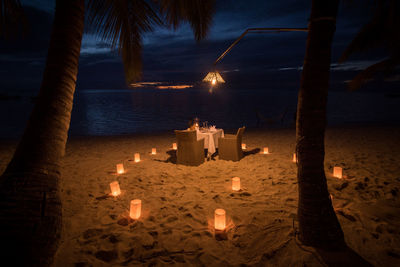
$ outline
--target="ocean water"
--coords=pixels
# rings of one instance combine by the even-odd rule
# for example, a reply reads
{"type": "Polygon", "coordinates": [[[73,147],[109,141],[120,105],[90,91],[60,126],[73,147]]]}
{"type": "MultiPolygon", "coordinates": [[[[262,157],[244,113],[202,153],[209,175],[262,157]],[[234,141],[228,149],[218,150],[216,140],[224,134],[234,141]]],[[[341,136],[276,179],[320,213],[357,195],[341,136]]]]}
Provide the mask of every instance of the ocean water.
{"type": "MultiPolygon", "coordinates": [[[[294,127],[294,115],[297,103],[297,91],[279,90],[230,90],[226,88],[218,88],[211,93],[203,89],[192,89],[178,90],[143,89],[121,90],[85,90],[77,91],[75,95],[70,131],[71,136],[91,135],[96,136],[119,135],[134,133],[143,133],[187,128],[189,120],[198,117],[201,123],[207,121],[209,125],[215,125],[219,128],[232,129],[240,127],[244,125],[248,127],[294,127]]],[[[349,92],[330,92],[328,100],[328,125],[335,125],[361,123],[381,123],[400,124],[400,98],[396,96],[389,96],[379,92],[349,92]]],[[[0,138],[17,138],[21,136],[34,103],[27,95],[20,98],[0,101],[0,138]]]]}

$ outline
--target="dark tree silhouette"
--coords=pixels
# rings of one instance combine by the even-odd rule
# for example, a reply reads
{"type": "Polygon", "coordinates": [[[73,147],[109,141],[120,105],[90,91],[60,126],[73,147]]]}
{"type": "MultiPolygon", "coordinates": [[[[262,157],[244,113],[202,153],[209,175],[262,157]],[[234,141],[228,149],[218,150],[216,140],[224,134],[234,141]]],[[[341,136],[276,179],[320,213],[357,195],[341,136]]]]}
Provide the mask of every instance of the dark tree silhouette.
{"type": "Polygon", "coordinates": [[[296,131],[296,151],[298,158],[298,168],[299,196],[298,212],[300,239],[306,245],[329,248],[344,246],[344,238],[342,230],[338,221],[329,196],[324,168],[324,138],[326,123],[326,107],[329,83],[329,78],[331,58],[331,49],[332,41],[336,27],[336,19],[339,0],[313,0],[309,26],[305,56],[298,99],[296,131]]]}

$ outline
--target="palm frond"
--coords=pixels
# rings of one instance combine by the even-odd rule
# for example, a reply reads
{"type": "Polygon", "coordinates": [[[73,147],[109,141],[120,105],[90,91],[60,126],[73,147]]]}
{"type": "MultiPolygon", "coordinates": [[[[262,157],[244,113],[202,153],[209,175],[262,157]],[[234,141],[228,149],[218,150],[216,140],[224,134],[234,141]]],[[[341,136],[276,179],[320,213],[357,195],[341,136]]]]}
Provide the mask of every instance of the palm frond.
{"type": "Polygon", "coordinates": [[[383,24],[381,20],[376,21],[374,20],[367,24],[360,30],[352,41],[347,47],[339,59],[339,63],[343,63],[345,61],[353,54],[357,52],[364,52],[369,50],[380,46],[384,43],[383,36],[383,32],[382,30],[383,24]]]}
{"type": "Polygon", "coordinates": [[[368,67],[356,75],[348,84],[348,86],[349,90],[353,91],[358,89],[364,84],[371,80],[378,73],[382,73],[386,74],[390,73],[394,70],[396,66],[400,64],[400,57],[396,57],[396,58],[391,57],[383,60],[368,67]]]}
{"type": "Polygon", "coordinates": [[[88,11],[88,23],[90,28],[104,40],[110,43],[112,49],[118,47],[118,51],[122,58],[124,66],[125,78],[128,84],[136,81],[141,78],[142,62],[141,58],[142,44],[142,37],[145,32],[149,32],[153,30],[153,25],[158,25],[162,24],[161,20],[148,4],[143,0],[120,0],[116,1],[110,0],[90,0],[87,7],[88,11]]]}
{"type": "Polygon", "coordinates": [[[21,30],[23,34],[27,31],[27,21],[21,4],[19,0],[0,0],[0,37],[7,39],[14,37],[21,30]]]}
{"type": "Polygon", "coordinates": [[[399,64],[400,46],[400,36],[399,32],[400,24],[400,1],[396,0],[376,0],[375,5],[374,14],[371,19],[360,31],[345,50],[339,59],[340,63],[344,62],[353,54],[357,52],[364,52],[368,50],[380,47],[383,47],[388,54],[388,58],[369,67],[356,76],[349,84],[349,88],[353,90],[358,88],[366,81],[379,72],[385,71],[389,71],[399,64]]]}
{"type": "Polygon", "coordinates": [[[176,29],[179,25],[181,21],[185,21],[189,23],[194,33],[195,39],[198,41],[206,37],[212,23],[212,18],[215,11],[215,0],[155,0],[160,6],[160,11],[165,17],[168,24],[172,26],[176,29]]]}

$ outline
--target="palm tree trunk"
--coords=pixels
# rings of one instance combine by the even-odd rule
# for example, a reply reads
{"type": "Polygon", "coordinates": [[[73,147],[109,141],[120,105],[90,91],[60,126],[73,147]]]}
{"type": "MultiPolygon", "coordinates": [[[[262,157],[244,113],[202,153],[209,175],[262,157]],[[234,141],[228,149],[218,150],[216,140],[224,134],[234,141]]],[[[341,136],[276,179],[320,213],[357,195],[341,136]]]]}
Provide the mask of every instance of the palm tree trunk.
{"type": "Polygon", "coordinates": [[[324,169],[324,138],[326,123],[326,108],[328,91],[331,56],[331,45],[336,26],[336,18],[339,0],[313,0],[307,42],[306,51],[298,100],[296,131],[296,150],[298,158],[298,171],[299,197],[298,212],[300,239],[306,245],[323,248],[341,247],[344,243],[343,233],[335,213],[329,196],[324,169]]]}
{"type": "Polygon", "coordinates": [[[84,21],[84,0],[57,0],[55,14],[46,65],[37,103],[34,108],[25,131],[13,157],[6,170],[0,178],[0,240],[2,249],[3,259],[11,259],[15,261],[15,266],[47,266],[51,264],[59,242],[61,231],[61,205],[58,186],[60,175],[60,169],[61,160],[65,152],[65,146],[67,140],[76,81],[84,21]]]}

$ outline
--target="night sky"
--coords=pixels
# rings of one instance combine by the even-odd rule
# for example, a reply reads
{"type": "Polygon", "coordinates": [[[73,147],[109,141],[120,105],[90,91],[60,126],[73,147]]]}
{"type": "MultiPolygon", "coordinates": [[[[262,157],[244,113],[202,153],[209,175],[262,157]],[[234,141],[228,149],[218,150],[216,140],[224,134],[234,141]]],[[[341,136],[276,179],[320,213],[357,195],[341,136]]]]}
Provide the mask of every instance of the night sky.
{"type": "MultiPolygon", "coordinates": [[[[191,29],[187,24],[183,24],[175,31],[165,27],[158,27],[151,33],[145,35],[143,39],[143,82],[155,81],[193,84],[200,81],[211,68],[214,61],[245,29],[253,27],[306,27],[311,7],[311,1],[297,1],[293,0],[277,1],[258,1],[218,0],[213,24],[207,39],[196,44],[191,29]]],[[[233,88],[245,86],[256,88],[268,87],[270,89],[298,89],[305,49],[307,33],[284,33],[248,34],[216,67],[233,88]]],[[[31,32],[24,39],[5,43],[3,39],[0,44],[0,92],[36,91],[39,89],[47,51],[55,3],[53,0],[23,0],[22,3],[29,18],[31,32]]],[[[341,3],[337,23],[337,29],[333,45],[332,78],[332,89],[337,90],[345,90],[345,81],[352,77],[361,69],[385,57],[385,50],[376,50],[366,54],[355,55],[346,63],[339,65],[335,62],[357,32],[371,15],[371,9],[359,4],[366,1],[346,1],[351,3],[341,3]]],[[[109,45],[92,34],[85,33],[82,44],[77,89],[103,89],[126,88],[121,60],[117,53],[110,51],[109,45]]],[[[393,84],[399,84],[400,75],[396,75],[380,80],[381,88],[393,88],[393,84]]]]}

